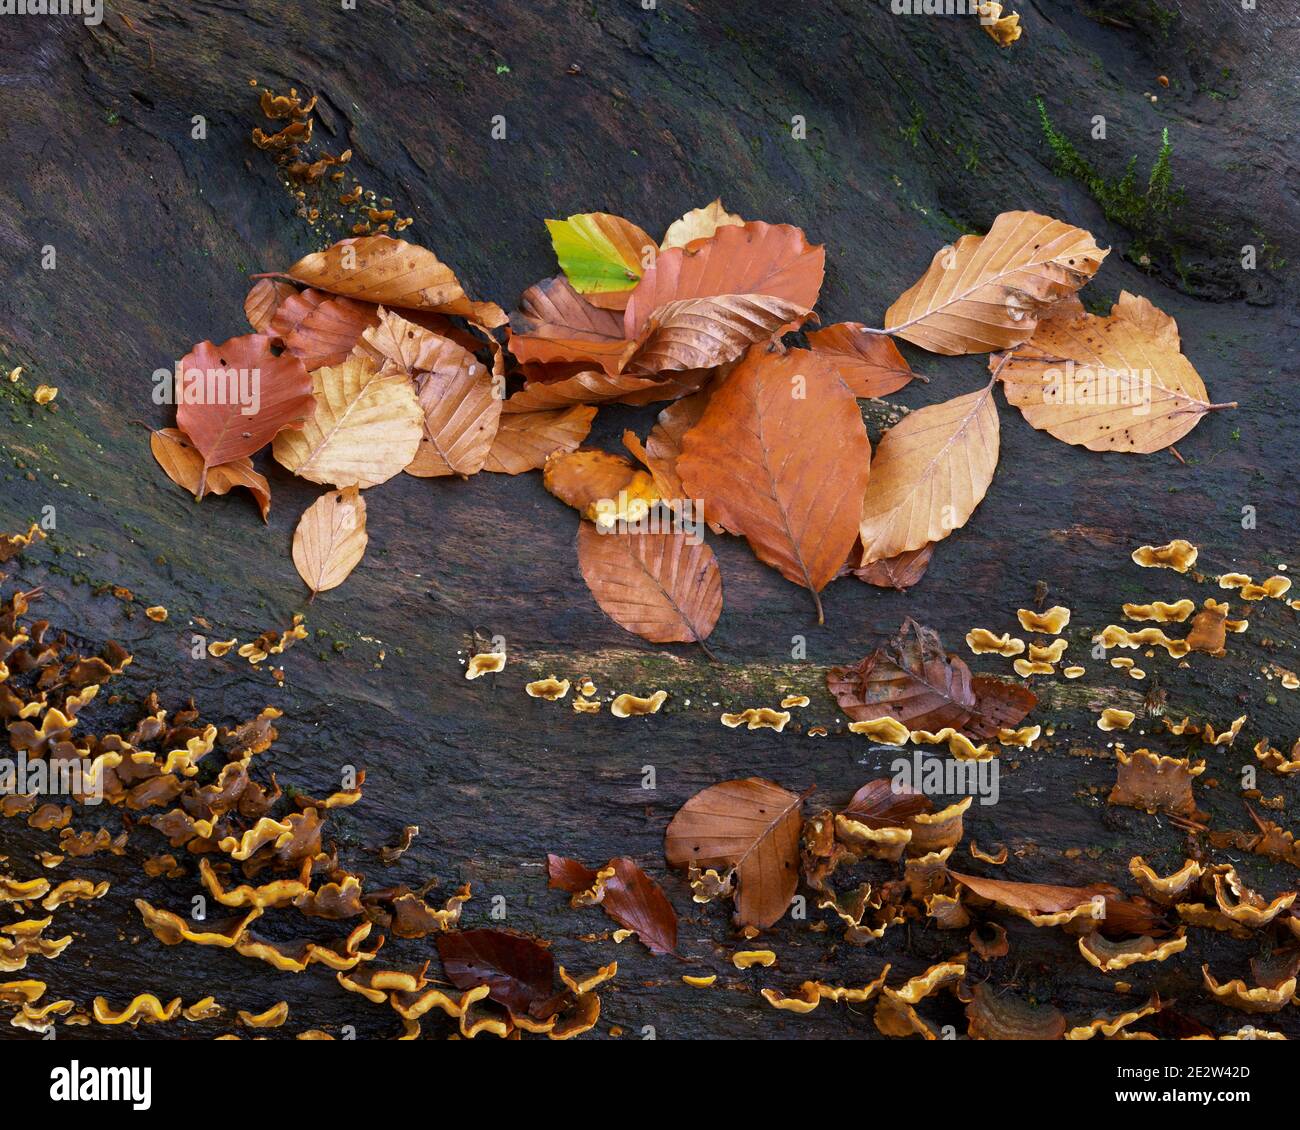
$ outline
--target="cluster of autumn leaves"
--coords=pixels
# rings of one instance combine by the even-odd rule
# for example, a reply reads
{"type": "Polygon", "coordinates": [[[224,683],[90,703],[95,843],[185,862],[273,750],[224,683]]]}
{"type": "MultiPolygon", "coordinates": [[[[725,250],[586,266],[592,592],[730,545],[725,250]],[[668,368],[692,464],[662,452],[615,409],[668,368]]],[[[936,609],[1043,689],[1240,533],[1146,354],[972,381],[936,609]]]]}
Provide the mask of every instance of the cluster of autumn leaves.
{"type": "Polygon", "coordinates": [[[244,304],[254,334],[196,346],[180,363],[181,378],[235,369],[261,374],[257,411],[228,398],[178,393],[177,427],[154,433],[153,451],[168,475],[200,497],[245,485],[267,509],[270,489],[249,458],[269,443],[274,459],[294,474],[333,488],[306,511],[294,536],[293,560],[313,592],[337,586],[365,554],[365,491],[402,472],[423,478],[543,470],[546,487],[584,515],[577,549],[582,572],[597,602],[617,623],[653,642],[704,641],[723,607],[720,573],[699,526],[744,537],[760,559],[816,595],[838,575],[901,588],[920,579],[935,544],[966,523],[990,486],[1000,451],[996,385],[1033,426],[1097,451],[1152,452],[1175,443],[1214,405],[1180,347],[1176,323],[1144,299],[1124,293],[1108,317],[1086,313],[1076,295],[1107,255],[1083,229],[1030,212],[1003,213],[985,236],[966,236],[938,252],[925,272],[886,312],[883,330],[844,322],[809,331],[801,347],[785,340],[814,321],[826,254],[794,226],[742,220],[716,201],[675,221],[658,242],[626,218],[594,212],[547,223],[562,272],[525,290],[515,314],[468,297],[453,272],[428,250],[383,234],[346,239],[256,283],[244,304]],[[872,447],[857,400],[890,395],[915,378],[894,338],[943,354],[992,353],[986,387],[907,413],[872,447]],[[625,432],[626,455],[582,448],[599,405],[668,402],[646,438],[625,432]]]}

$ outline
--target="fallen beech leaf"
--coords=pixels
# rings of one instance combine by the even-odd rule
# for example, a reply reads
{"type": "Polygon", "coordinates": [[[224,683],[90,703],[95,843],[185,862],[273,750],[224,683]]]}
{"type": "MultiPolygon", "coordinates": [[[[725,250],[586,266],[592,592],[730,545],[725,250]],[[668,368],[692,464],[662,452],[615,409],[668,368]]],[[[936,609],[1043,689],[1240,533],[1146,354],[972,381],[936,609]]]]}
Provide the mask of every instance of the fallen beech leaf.
{"type": "Polygon", "coordinates": [[[912,412],[881,437],[862,502],[860,535],[864,550],[862,566],[907,552],[944,539],[967,522],[990,486],[999,457],[999,424],[992,383],[982,390],[912,412]]]}
{"type": "Polygon", "coordinates": [[[973,736],[983,739],[998,737],[1000,730],[1015,728],[1037,704],[1037,696],[1026,687],[983,675],[975,675],[970,682],[975,699],[972,714],[965,727],[973,736]]]}
{"type": "Polygon", "coordinates": [[[644,324],[638,339],[638,348],[627,364],[629,372],[652,373],[712,368],[735,360],[750,346],[769,340],[783,332],[783,327],[797,325],[809,312],[809,308],[779,297],[755,293],[739,293],[687,299],[671,302],[657,309],[644,324]]]}
{"type": "Polygon", "coordinates": [[[588,890],[600,881],[600,904],[609,917],[625,929],[632,930],[655,954],[676,954],[678,924],[676,912],[661,887],[629,857],[616,857],[600,873],[587,869],[579,861],[550,854],[548,858],[549,886],[575,895],[588,890]]]}
{"type": "Polygon", "coordinates": [[[900,389],[916,377],[890,336],[865,332],[859,323],[838,323],[807,334],[809,348],[828,359],[856,397],[864,398],[882,397],[900,389]]]}
{"type": "Polygon", "coordinates": [[[578,534],[579,565],[587,585],[603,611],[620,626],[652,642],[695,642],[701,644],[710,635],[723,608],[722,579],[712,550],[701,541],[695,543],[679,528],[666,533],[603,532],[591,523],[582,522],[578,534]]]}
{"type": "MultiPolygon", "coordinates": [[[[1031,339],[1008,353],[999,375],[1009,403],[1019,407],[1027,422],[1061,440],[1097,451],[1155,452],[1173,444],[1188,434],[1208,411],[1236,404],[1211,404],[1201,378],[1182,352],[1176,322],[1145,299],[1124,291],[1107,318],[1079,311],[1078,317],[1048,317],[1041,322],[1031,339]]],[[[990,366],[1000,365],[1002,357],[991,359],[990,366]]]]}
{"type": "Polygon", "coordinates": [[[410,324],[405,332],[390,326],[390,331],[401,334],[401,345],[390,339],[408,372],[416,373],[417,400],[424,417],[422,436],[413,459],[405,466],[406,473],[419,477],[477,474],[483,468],[498,429],[503,400],[496,394],[493,375],[475,356],[456,343],[410,324]]]}
{"type": "Polygon", "coordinates": [[[1073,910],[1106,895],[1106,889],[1095,885],[1085,888],[990,879],[963,874],[950,869],[948,873],[950,877],[979,896],[1010,910],[1021,912],[1027,916],[1041,916],[1057,914],[1073,910]]]}
{"type": "Polygon", "coordinates": [[[1009,212],[998,215],[986,236],[967,235],[937,252],[923,276],[886,311],[886,332],[937,353],[953,355],[1004,349],[1027,340],[1034,332],[1039,317],[1054,301],[1073,294],[1093,276],[1108,252],[1098,249],[1092,236],[1084,230],[1032,212],[1009,212]]]}
{"type": "MultiPolygon", "coordinates": [[[[314,411],[310,377],[299,359],[288,354],[275,355],[270,351],[274,338],[260,333],[233,338],[219,345],[204,341],[181,360],[177,398],[177,424],[203,456],[203,471],[254,454],[284,429],[299,429],[314,411]]],[[[206,485],[201,479],[198,496],[206,492],[206,485]]]]}
{"type": "Polygon", "coordinates": [[[308,371],[339,364],[348,358],[365,331],[377,324],[379,315],[374,305],[340,297],[332,297],[314,292],[304,292],[315,294],[318,301],[305,303],[302,295],[295,294],[285,299],[271,319],[269,332],[281,339],[289,352],[301,358],[308,371]]]}
{"type": "Polygon", "coordinates": [[[270,326],[275,312],[286,299],[298,293],[297,288],[290,283],[271,279],[260,279],[253,285],[245,299],[244,308],[246,317],[253,330],[257,333],[271,333],[270,326]]]}
{"type": "Polygon", "coordinates": [[[488,929],[441,932],[434,939],[447,977],[455,987],[464,990],[485,984],[490,987],[489,996],[513,1012],[526,1015],[531,1005],[551,996],[553,991],[554,959],[546,948],[531,938],[510,932],[488,929]]]}
{"type": "Polygon", "coordinates": [[[665,854],[671,866],[681,868],[690,864],[700,868],[734,868],[737,882],[735,899],[738,922],[764,930],[784,916],[798,888],[802,798],[765,779],[749,778],[727,781],[702,790],[685,803],[672,820],[665,833],[665,854]]]}
{"type": "Polygon", "coordinates": [[[781,356],[753,348],[712,395],[698,423],[685,434],[677,466],[687,497],[704,500],[706,516],[711,512],[727,529],[742,532],[759,558],[813,593],[820,623],[823,619],[819,592],[838,572],[854,543],[859,513],[858,501],[869,475],[870,445],[855,399],[824,360],[805,350],[792,350],[781,356]]]}
{"type": "MultiPolygon", "coordinates": [[[[203,477],[203,458],[181,430],[174,428],[166,428],[152,432],[150,441],[151,450],[157,462],[171,480],[197,497],[203,477]]],[[[236,486],[245,487],[254,495],[264,520],[268,519],[271,498],[269,484],[261,474],[254,470],[250,459],[244,458],[209,468],[207,474],[206,489],[209,494],[223,495],[236,486]]]]}
{"type": "Polygon", "coordinates": [[[696,374],[687,371],[679,374],[680,379],[663,379],[625,374],[608,375],[602,372],[579,372],[558,381],[529,381],[503,404],[502,410],[507,413],[537,411],[571,406],[577,404],[597,404],[611,402],[643,404],[661,400],[673,400],[693,392],[700,386],[696,374]]]}
{"type": "Polygon", "coordinates": [[[690,210],[669,226],[660,245],[660,251],[675,247],[684,247],[697,239],[714,236],[719,228],[732,225],[743,225],[744,221],[740,216],[727,212],[723,206],[721,199],[716,199],[704,207],[690,210]]]}
{"type": "Polygon", "coordinates": [[[620,311],[625,307],[628,295],[641,279],[645,270],[654,260],[657,249],[653,240],[641,229],[622,217],[600,212],[569,216],[566,220],[545,220],[561,269],[575,290],[596,306],[620,311]]]}
{"type": "Polygon", "coordinates": [[[606,374],[613,375],[619,373],[635,351],[638,343],[626,338],[623,331],[623,319],[617,312],[599,309],[578,294],[565,277],[559,276],[533,285],[521,295],[520,310],[510,318],[509,344],[511,351],[522,364],[568,362],[599,365],[606,374]]]}
{"type": "Polygon", "coordinates": [[[295,531],[292,549],[293,561],[300,575],[314,594],[334,588],[343,582],[363,556],[369,539],[366,530],[366,505],[357,488],[352,486],[320,496],[304,513],[295,531]]]}
{"type": "Polygon", "coordinates": [[[921,580],[928,568],[934,549],[933,543],[927,543],[921,548],[883,559],[849,570],[858,579],[874,586],[904,590],[913,586],[921,580]]]}
{"type": "Polygon", "coordinates": [[[341,365],[319,369],[311,376],[317,411],[301,431],[281,433],[273,445],[274,458],[290,471],[313,482],[366,488],[386,481],[411,463],[420,443],[424,418],[410,381],[404,373],[390,370],[377,371],[373,359],[355,355],[341,365]]]}
{"type": "Polygon", "coordinates": [[[936,731],[948,726],[960,730],[970,719],[976,703],[970,670],[958,656],[945,653],[937,633],[908,617],[895,636],[852,667],[832,667],[826,674],[828,688],[848,717],[859,722],[886,716],[894,718],[911,729],[936,731]]]}
{"type": "Polygon", "coordinates": [[[583,441],[589,432],[597,409],[586,405],[578,405],[567,409],[502,415],[499,427],[483,467],[485,471],[515,475],[544,466],[548,457],[557,451],[574,451],[583,441]]]}
{"type": "Polygon", "coordinates": [[[422,247],[381,234],[345,239],[320,252],[308,255],[283,272],[284,276],[320,290],[387,306],[431,311],[462,316],[493,329],[506,323],[505,313],[493,303],[470,301],[452,270],[438,260],[434,253],[422,247]]]}
{"type": "Polygon", "coordinates": [[[824,275],[825,252],[822,246],[809,244],[800,228],[756,222],[719,227],[711,238],[662,251],[646,271],[628,301],[624,319],[624,337],[637,340],[656,313],[670,303],[688,299],[743,295],[761,295],[781,300],[806,311],[815,306],[824,275]]]}
{"type": "MultiPolygon", "coordinates": [[[[644,462],[651,471],[661,496],[669,507],[680,515],[687,495],[677,468],[683,437],[700,421],[711,395],[711,389],[705,389],[670,405],[661,411],[646,440],[644,462]]],[[[710,517],[710,526],[717,532],[722,532],[724,528],[710,517]]],[[[691,514],[696,520],[702,515],[691,514]]]]}
{"type": "Polygon", "coordinates": [[[617,499],[621,490],[634,491],[633,479],[639,475],[651,494],[650,477],[646,472],[639,471],[624,457],[598,449],[580,449],[572,452],[557,451],[548,457],[543,472],[543,484],[550,493],[585,516],[591,517],[590,509],[599,501],[617,499]]]}

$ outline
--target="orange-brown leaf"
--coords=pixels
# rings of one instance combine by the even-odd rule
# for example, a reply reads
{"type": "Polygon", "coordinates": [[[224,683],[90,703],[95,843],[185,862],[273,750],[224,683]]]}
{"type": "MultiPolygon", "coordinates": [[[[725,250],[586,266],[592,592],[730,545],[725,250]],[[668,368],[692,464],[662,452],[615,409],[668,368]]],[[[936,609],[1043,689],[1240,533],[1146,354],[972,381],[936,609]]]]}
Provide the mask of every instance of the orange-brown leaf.
{"type": "Polygon", "coordinates": [[[823,246],[809,244],[800,228],[756,222],[719,227],[711,238],[695,241],[688,247],[675,247],[661,252],[630,296],[624,315],[624,337],[638,339],[655,313],[671,302],[720,296],[762,295],[778,299],[808,311],[816,304],[824,273],[825,254],[823,246]]]}
{"type": "MultiPolygon", "coordinates": [[[[198,497],[203,476],[203,458],[181,430],[174,428],[164,428],[151,433],[151,450],[157,462],[171,480],[198,497]]],[[[254,470],[250,459],[245,457],[207,469],[206,493],[223,495],[236,486],[245,487],[254,495],[264,520],[268,519],[271,498],[269,484],[261,474],[254,470]]]]}
{"type": "Polygon", "coordinates": [[[453,271],[426,248],[381,234],[345,239],[320,252],[305,256],[282,274],[304,284],[331,293],[388,306],[432,311],[463,316],[490,328],[505,324],[505,314],[493,303],[471,302],[453,271]]]}
{"type": "Polygon", "coordinates": [[[503,415],[483,469],[487,471],[514,475],[542,467],[553,451],[574,451],[589,433],[597,409],[585,404],[566,409],[503,415]]]}
{"type": "Polygon", "coordinates": [[[690,864],[701,868],[734,869],[737,882],[735,899],[738,922],[765,930],[784,915],[798,888],[802,797],[760,778],[729,780],[702,790],[685,803],[672,820],[665,834],[665,854],[670,865],[681,868],[690,864]]]}
{"type": "Polygon", "coordinates": [[[652,642],[701,642],[711,634],[722,610],[722,580],[712,550],[701,541],[694,541],[679,528],[665,533],[603,532],[594,524],[582,522],[578,534],[578,557],[583,577],[601,609],[623,628],[652,642]]]}
{"type": "Polygon", "coordinates": [[[292,556],[296,569],[314,594],[334,588],[343,583],[364,554],[368,540],[365,501],[354,485],[339,491],[328,492],[316,500],[303,514],[295,531],[292,547],[292,556]]]}
{"type": "Polygon", "coordinates": [[[807,334],[809,348],[829,360],[857,398],[881,397],[901,389],[916,376],[889,335],[866,333],[859,323],[838,323],[807,334]]]}
{"type": "Polygon", "coordinates": [[[677,467],[688,497],[704,500],[705,515],[744,535],[759,558],[813,593],[821,619],[819,592],[837,574],[855,542],[862,490],[867,486],[871,449],[855,398],[822,357],[800,349],[778,355],[755,348],[712,393],[699,422],[685,434],[677,467]]]}
{"type": "Polygon", "coordinates": [[[203,456],[205,469],[252,455],[286,428],[300,428],[315,410],[311,379],[301,361],[290,354],[272,354],[273,337],[255,333],[233,338],[220,344],[201,342],[181,361],[180,386],[177,390],[177,424],[203,456]]]}

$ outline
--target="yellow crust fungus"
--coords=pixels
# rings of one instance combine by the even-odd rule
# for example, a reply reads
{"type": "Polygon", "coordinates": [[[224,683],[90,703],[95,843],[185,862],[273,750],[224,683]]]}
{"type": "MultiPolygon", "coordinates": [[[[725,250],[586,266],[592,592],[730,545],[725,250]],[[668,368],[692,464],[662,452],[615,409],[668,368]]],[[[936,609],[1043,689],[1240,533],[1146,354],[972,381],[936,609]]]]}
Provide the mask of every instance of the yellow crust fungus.
{"type": "Polygon", "coordinates": [[[1117,708],[1103,708],[1097,722],[1097,727],[1102,730],[1108,732],[1128,729],[1132,724],[1136,716],[1134,712],[1117,708]]]}
{"type": "Polygon", "coordinates": [[[624,718],[654,714],[658,712],[668,697],[668,691],[658,690],[648,697],[641,697],[626,693],[618,694],[611,703],[610,712],[614,717],[624,718]]]}
{"type": "Polygon", "coordinates": [[[1068,608],[1057,605],[1040,613],[1030,609],[1017,609],[1017,617],[1021,626],[1025,631],[1058,636],[1069,623],[1071,614],[1068,608]]]}
{"type": "Polygon", "coordinates": [[[985,628],[973,628],[965,637],[968,646],[974,654],[996,654],[1010,658],[1022,654],[1025,650],[1025,642],[1011,637],[1008,632],[999,636],[985,628]]]}
{"type": "Polygon", "coordinates": [[[766,968],[775,965],[777,958],[774,952],[768,949],[756,950],[738,951],[732,955],[732,962],[737,969],[744,970],[757,966],[766,968]]]}
{"type": "Polygon", "coordinates": [[[1168,568],[1180,573],[1185,573],[1195,564],[1199,552],[1196,546],[1183,539],[1175,539],[1162,546],[1143,546],[1133,551],[1131,558],[1138,565],[1147,568],[1168,568]]]}
{"type": "Polygon", "coordinates": [[[526,693],[531,697],[554,701],[561,699],[568,694],[571,684],[567,679],[561,680],[552,675],[547,678],[532,681],[525,685],[526,693]]]}
{"type": "Polygon", "coordinates": [[[789,711],[779,711],[764,707],[762,708],[750,708],[738,713],[723,713],[720,717],[721,724],[729,728],[737,728],[745,724],[749,730],[766,728],[781,732],[791,719],[789,711]]]}
{"type": "Polygon", "coordinates": [[[506,655],[504,651],[494,651],[474,654],[467,662],[465,676],[466,680],[473,680],[490,673],[497,673],[503,670],[506,664],[506,655]]]}
{"type": "Polygon", "coordinates": [[[885,744],[902,746],[907,743],[909,735],[908,728],[896,719],[888,715],[877,718],[849,723],[847,728],[852,733],[865,735],[874,741],[885,744]]]}

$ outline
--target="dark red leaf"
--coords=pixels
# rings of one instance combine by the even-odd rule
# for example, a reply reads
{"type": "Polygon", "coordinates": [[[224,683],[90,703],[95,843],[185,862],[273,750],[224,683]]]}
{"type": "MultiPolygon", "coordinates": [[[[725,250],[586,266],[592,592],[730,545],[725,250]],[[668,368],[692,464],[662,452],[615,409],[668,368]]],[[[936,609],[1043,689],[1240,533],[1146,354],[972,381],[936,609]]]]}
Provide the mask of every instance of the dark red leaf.
{"type": "Polygon", "coordinates": [[[491,985],[490,998],[499,1002],[516,1014],[526,1014],[533,1003],[553,995],[554,960],[550,952],[536,940],[520,934],[489,929],[440,933],[435,939],[445,973],[454,986],[463,990],[483,984],[491,985]]]}

